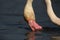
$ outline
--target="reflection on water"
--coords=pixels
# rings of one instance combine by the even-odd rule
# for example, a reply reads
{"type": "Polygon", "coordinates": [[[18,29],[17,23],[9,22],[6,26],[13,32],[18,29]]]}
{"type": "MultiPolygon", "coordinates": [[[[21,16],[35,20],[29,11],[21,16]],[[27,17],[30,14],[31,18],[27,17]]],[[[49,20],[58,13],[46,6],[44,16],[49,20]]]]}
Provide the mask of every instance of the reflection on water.
{"type": "Polygon", "coordinates": [[[50,40],[51,39],[46,33],[40,32],[30,32],[26,33],[26,39],[24,40],[50,40]]]}
{"type": "Polygon", "coordinates": [[[25,35],[27,36],[26,40],[35,40],[35,36],[36,38],[35,33],[36,32],[29,32],[25,35]]]}
{"type": "Polygon", "coordinates": [[[52,29],[54,30],[50,29],[45,29],[41,31],[31,32],[33,31],[27,31],[29,32],[25,31],[28,33],[25,33],[25,38],[26,36],[25,40],[60,40],[60,30],[59,32],[60,28],[59,30],[55,29],[56,30],[52,29]]]}
{"type": "Polygon", "coordinates": [[[52,36],[52,40],[60,40],[60,36],[52,36]]]}

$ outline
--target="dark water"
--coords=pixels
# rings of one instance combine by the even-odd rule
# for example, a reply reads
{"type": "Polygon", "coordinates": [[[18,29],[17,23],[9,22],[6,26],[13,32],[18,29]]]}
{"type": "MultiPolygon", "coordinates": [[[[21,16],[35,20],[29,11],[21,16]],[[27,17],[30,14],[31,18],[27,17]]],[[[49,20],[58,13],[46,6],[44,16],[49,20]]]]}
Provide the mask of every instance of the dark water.
{"type": "Polygon", "coordinates": [[[0,37],[0,40],[50,40],[50,38],[47,33],[42,32],[38,31],[40,32],[34,32],[24,29],[20,28],[22,29],[18,28],[20,29],[16,29],[6,30],[0,30],[0,35],[1,33],[0,37]]]}
{"type": "Polygon", "coordinates": [[[5,29],[0,29],[0,40],[54,40],[55,39],[56,40],[57,36],[59,39],[60,35],[60,30],[56,29],[58,30],[53,30],[53,32],[51,28],[51,30],[45,28],[44,30],[40,31],[33,32],[28,28],[24,29],[26,28],[18,28],[14,29],[9,29],[3,30],[5,29]]]}

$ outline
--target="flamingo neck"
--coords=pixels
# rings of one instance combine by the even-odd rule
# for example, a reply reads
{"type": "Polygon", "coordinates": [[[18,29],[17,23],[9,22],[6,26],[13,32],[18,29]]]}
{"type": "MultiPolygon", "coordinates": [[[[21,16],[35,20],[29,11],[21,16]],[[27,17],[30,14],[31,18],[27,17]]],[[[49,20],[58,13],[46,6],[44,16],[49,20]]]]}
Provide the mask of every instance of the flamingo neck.
{"type": "Polygon", "coordinates": [[[28,0],[27,3],[28,5],[32,5],[32,3],[33,1],[28,0]]]}

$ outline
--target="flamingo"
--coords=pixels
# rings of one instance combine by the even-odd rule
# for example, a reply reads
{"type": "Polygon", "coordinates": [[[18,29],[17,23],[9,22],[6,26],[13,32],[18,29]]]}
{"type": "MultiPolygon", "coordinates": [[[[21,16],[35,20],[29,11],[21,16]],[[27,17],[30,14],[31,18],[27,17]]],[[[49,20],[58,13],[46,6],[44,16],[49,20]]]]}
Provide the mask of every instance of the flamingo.
{"type": "Polygon", "coordinates": [[[41,30],[42,28],[43,27],[38,24],[37,23],[35,19],[35,16],[34,11],[32,6],[33,0],[27,0],[27,2],[24,9],[24,16],[29,25],[32,30],[32,31],[41,30]]]}
{"type": "Polygon", "coordinates": [[[47,8],[47,13],[52,22],[60,26],[60,18],[56,16],[56,15],[53,10],[51,0],[45,0],[45,1],[47,8]]]}

